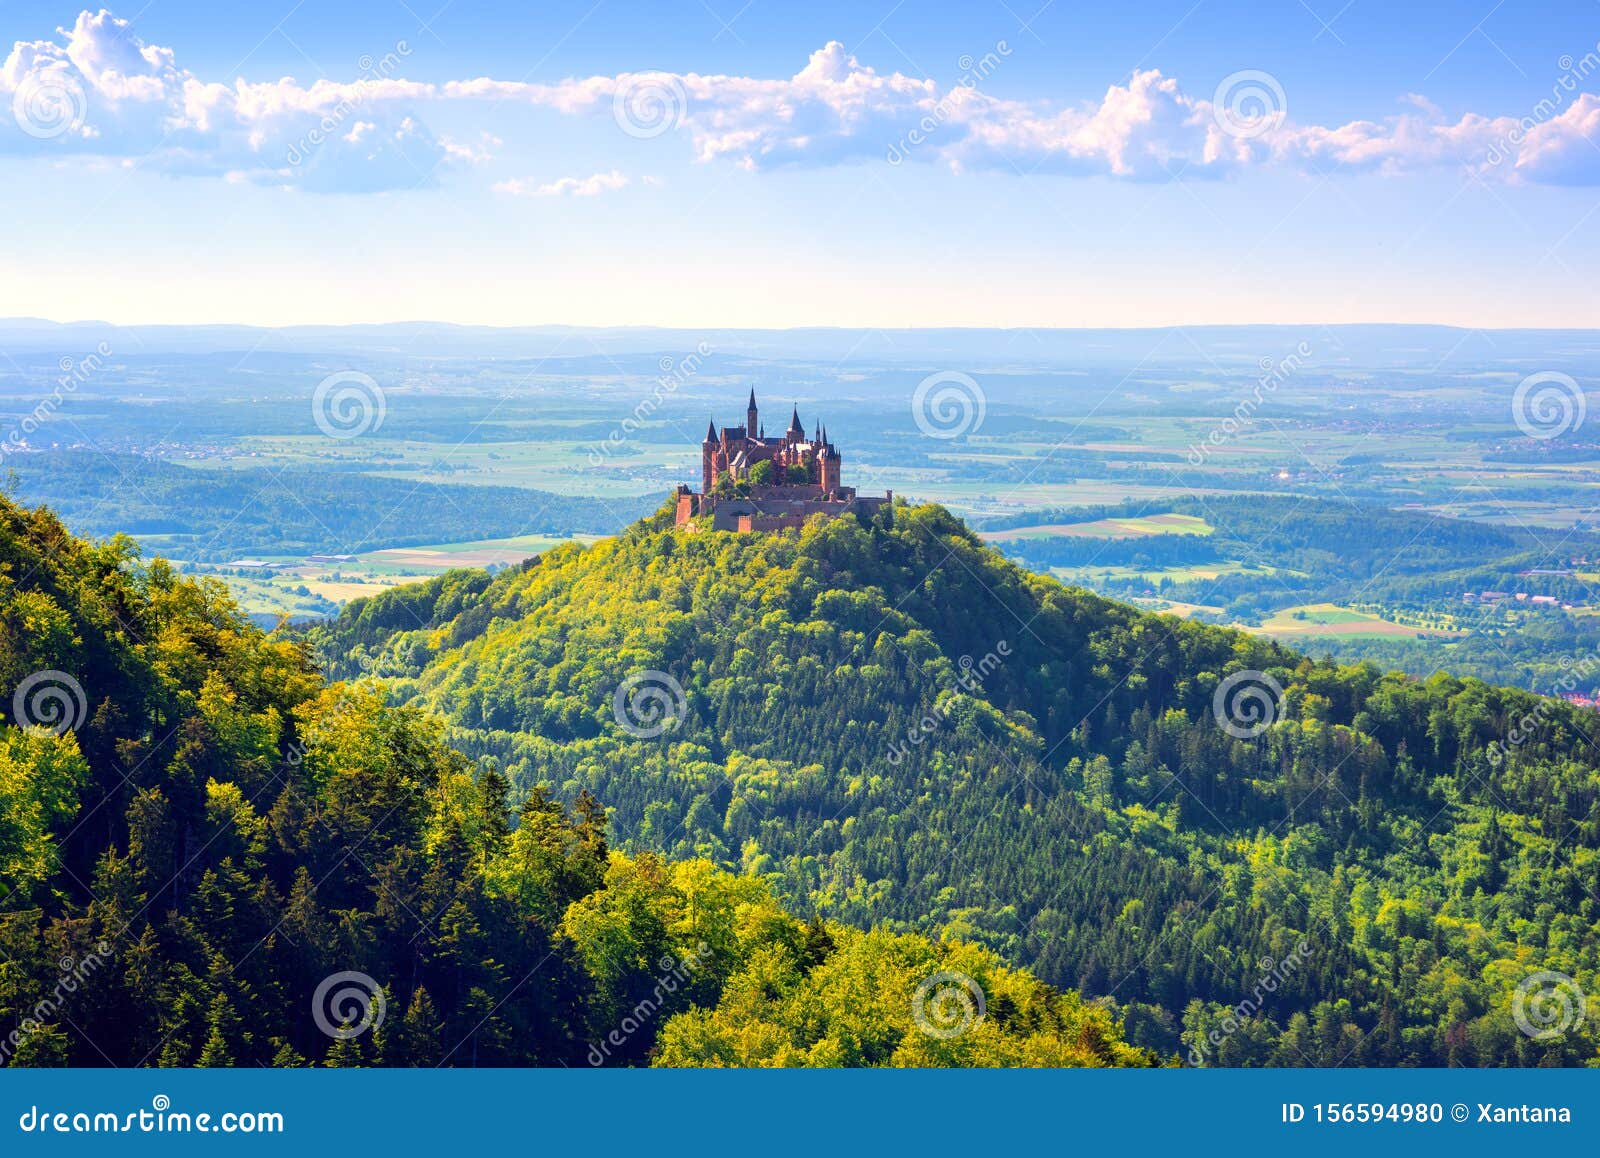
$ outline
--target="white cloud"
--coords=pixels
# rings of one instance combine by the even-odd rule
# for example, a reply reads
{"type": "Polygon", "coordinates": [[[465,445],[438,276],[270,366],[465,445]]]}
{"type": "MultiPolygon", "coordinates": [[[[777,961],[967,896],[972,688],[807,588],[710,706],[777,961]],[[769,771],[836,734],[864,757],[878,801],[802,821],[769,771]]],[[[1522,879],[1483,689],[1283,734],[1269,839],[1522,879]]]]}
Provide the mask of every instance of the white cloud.
{"type": "MultiPolygon", "coordinates": [[[[586,178],[568,177],[542,184],[530,180],[515,179],[498,182],[492,186],[494,191],[517,196],[538,196],[542,197],[561,196],[590,197],[606,192],[622,189],[630,184],[630,179],[620,171],[613,171],[594,174],[586,178]]],[[[646,184],[653,180],[646,177],[646,184]]]]}
{"type": "MultiPolygon", "coordinates": [[[[673,127],[688,136],[698,160],[729,159],[750,168],[834,164],[855,159],[915,160],[971,168],[1101,175],[1137,180],[1184,176],[1220,176],[1251,165],[1278,164],[1398,174],[1451,164],[1508,181],[1600,184],[1600,97],[1578,93],[1563,107],[1547,102],[1524,118],[1465,115],[1453,122],[1423,96],[1404,93],[1400,99],[1414,110],[1379,122],[1359,121],[1332,127],[1296,124],[1280,104],[1275,128],[1258,135],[1241,131],[1231,108],[1183,91],[1177,80],[1156,70],[1136,71],[1125,84],[1110,85],[1100,100],[1076,107],[993,98],[974,81],[940,89],[933,81],[876,72],[833,41],[813,54],[804,68],[788,80],[699,74],[627,74],[571,79],[551,85],[478,80],[448,83],[440,92],[447,98],[519,101],[572,114],[614,114],[618,94],[640,84],[667,96],[673,127]]],[[[1003,53],[987,58],[990,73],[1004,68],[1003,53]]]]}
{"type": "MultiPolygon", "coordinates": [[[[434,137],[421,114],[435,102],[507,103],[593,118],[625,148],[624,137],[681,133],[699,162],[731,162],[753,169],[876,161],[938,163],[956,170],[992,169],[1160,180],[1172,175],[1220,176],[1261,164],[1398,175],[1443,165],[1472,170],[1488,179],[1553,184],[1600,184],[1600,96],[1561,92],[1523,117],[1464,114],[1453,121],[1422,95],[1403,94],[1404,111],[1392,117],[1328,126],[1296,123],[1281,106],[1269,132],[1239,132],[1230,101],[1190,93],[1158,70],[1140,71],[1085,105],[1066,105],[990,97],[973,75],[949,88],[896,72],[880,73],[830,41],[790,78],[629,72],[536,84],[481,77],[435,84],[407,81],[389,67],[350,81],[207,81],[179,67],[172,50],[144,44],[124,21],[104,11],[82,14],[54,40],[18,41],[0,68],[0,97],[20,114],[0,121],[0,152],[134,158],[159,171],[331,191],[371,191],[431,184],[440,171],[485,161],[498,140],[486,134],[476,146],[434,137]]],[[[615,172],[551,182],[505,181],[496,189],[528,196],[587,196],[622,187],[628,179],[615,172]]],[[[1007,50],[984,58],[982,76],[1004,69],[1007,50]]]]}
{"type": "Polygon", "coordinates": [[[1430,166],[1451,165],[1518,183],[1600,185],[1600,98],[1584,92],[1559,111],[1553,105],[1535,109],[1524,117],[1466,115],[1451,123],[1430,106],[1420,114],[1401,114],[1380,122],[1358,121],[1334,128],[1292,127],[1273,140],[1275,158],[1324,169],[1379,172],[1398,175],[1430,166]]]}
{"type": "Polygon", "coordinates": [[[348,83],[319,81],[306,88],[289,78],[265,83],[206,81],[179,67],[171,50],[145,44],[125,21],[105,10],[80,13],[72,29],[58,29],[59,41],[16,42],[0,69],[0,110],[9,105],[12,117],[0,116],[0,153],[45,154],[76,153],[115,158],[140,158],[142,166],[174,175],[201,175],[329,192],[370,192],[434,184],[437,170],[457,159],[413,113],[410,105],[432,95],[432,87],[373,73],[348,83]]]}

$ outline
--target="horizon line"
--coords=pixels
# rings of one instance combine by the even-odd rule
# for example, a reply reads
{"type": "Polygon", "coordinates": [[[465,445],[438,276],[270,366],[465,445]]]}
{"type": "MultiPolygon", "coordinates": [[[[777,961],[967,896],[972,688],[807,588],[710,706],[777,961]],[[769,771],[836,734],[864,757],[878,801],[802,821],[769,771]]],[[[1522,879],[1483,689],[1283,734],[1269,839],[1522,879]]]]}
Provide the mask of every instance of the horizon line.
{"type": "Polygon", "coordinates": [[[1600,326],[1557,325],[1547,326],[1514,325],[1490,326],[1431,321],[1332,321],[1156,322],[1114,325],[1055,325],[1027,324],[1005,325],[956,324],[926,326],[820,323],[785,325],[735,325],[709,324],[533,322],[512,324],[404,318],[383,321],[270,323],[243,321],[149,321],[119,322],[101,318],[56,319],[27,315],[0,316],[0,327],[22,323],[58,328],[101,326],[123,329],[149,328],[287,330],[312,329],[330,330],[418,326],[430,326],[501,331],[550,330],[634,330],[798,333],[812,331],[852,333],[889,332],[922,333],[944,332],[1053,333],[1125,332],[1164,330],[1242,329],[1251,328],[1439,329],[1484,333],[1540,332],[1555,333],[1600,333],[1600,326]]]}

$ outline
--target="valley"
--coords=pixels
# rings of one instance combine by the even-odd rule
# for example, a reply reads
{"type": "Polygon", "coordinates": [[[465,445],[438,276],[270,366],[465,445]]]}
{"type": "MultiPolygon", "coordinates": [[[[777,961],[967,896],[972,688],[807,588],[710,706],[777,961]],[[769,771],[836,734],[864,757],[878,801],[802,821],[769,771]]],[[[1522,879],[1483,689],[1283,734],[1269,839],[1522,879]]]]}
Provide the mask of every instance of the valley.
{"type": "MultiPolygon", "coordinates": [[[[371,969],[390,976],[410,954],[395,941],[420,915],[431,976],[417,1017],[502,1058],[562,1058],[555,1038],[516,1051],[471,1028],[504,965],[459,989],[459,942],[432,940],[436,921],[487,921],[494,959],[521,960],[515,920],[532,920],[571,976],[493,1032],[539,1019],[601,1024],[645,977],[618,971],[603,944],[620,935],[695,954],[699,905],[762,907],[782,951],[752,933],[729,940],[692,1004],[612,1062],[882,1065],[926,1056],[886,996],[864,1047],[845,994],[944,961],[1040,1013],[973,1039],[933,1063],[1316,1065],[1578,1064],[1595,1052],[1586,1028],[1549,1045],[1518,1033],[1511,1007],[1516,979],[1535,964],[1593,977],[1599,801],[1592,743],[1600,623],[1587,445],[1524,439],[1491,420],[1510,376],[1466,366],[1442,388],[1484,424],[1443,422],[1412,393],[1343,362],[1284,385],[1265,416],[1228,433],[1207,411],[1244,382],[1242,365],[987,369],[980,418],[949,438],[895,397],[916,371],[868,362],[848,376],[794,357],[709,359],[669,392],[649,375],[669,359],[618,354],[472,371],[460,359],[399,360],[358,437],[318,433],[304,383],[330,356],[280,355],[271,374],[174,356],[112,363],[7,459],[19,588],[10,613],[22,665],[85,673],[84,761],[67,778],[114,801],[106,832],[65,837],[59,854],[93,894],[65,885],[63,921],[115,886],[116,848],[147,858],[172,809],[198,832],[225,815],[255,838],[133,904],[240,905],[248,887],[267,890],[258,933],[296,911],[296,939],[330,950],[310,905],[358,911],[371,969]],[[896,504],[747,535],[676,525],[667,490],[699,475],[700,410],[724,411],[755,382],[764,395],[787,388],[845,450],[844,482],[896,504]],[[294,866],[323,845],[294,819],[308,805],[365,818],[393,792],[424,802],[350,883],[314,901],[294,866]],[[87,535],[67,552],[144,611],[116,611],[63,572],[35,593],[37,543],[87,535]],[[1297,969],[1241,1032],[1228,1013],[1268,959],[1297,969]],[[729,1001],[776,952],[786,957],[772,1006],[729,1001]],[[191,375],[183,408],[130,384],[191,375]],[[122,750],[162,770],[141,785],[116,779],[122,750]],[[1243,680],[1266,723],[1218,705],[1243,680]],[[120,716],[192,718],[182,740],[120,716]],[[615,926],[613,902],[675,932],[615,926]],[[446,876],[472,890],[467,913],[437,891],[446,876]],[[87,673],[146,671],[113,693],[87,673]],[[229,655],[225,685],[200,674],[229,655]],[[814,1041],[816,1003],[834,1020],[814,1041]]],[[[239,1036],[224,1009],[253,995],[214,981],[207,1016],[143,997],[143,1057],[291,1063],[322,1044],[296,1030],[239,1036]]],[[[61,888],[44,828],[6,886],[30,898],[61,888]]],[[[177,925],[148,925],[173,980],[196,968],[177,925]]],[[[303,985],[282,950],[251,985],[303,985]]],[[[25,375],[0,381],[0,398],[25,406],[25,375]]],[[[420,1027],[402,1048],[432,1057],[420,1027]]]]}
{"type": "MultiPolygon", "coordinates": [[[[493,360],[349,340],[346,352],[300,351],[274,336],[225,353],[144,353],[151,339],[110,328],[101,340],[113,354],[5,464],[18,500],[50,503],[82,534],[128,533],[186,568],[223,578],[259,622],[329,615],[370,588],[429,577],[447,557],[468,565],[510,564],[554,542],[617,533],[693,473],[704,415],[747,386],[829,417],[832,432],[857,449],[847,469],[854,485],[940,503],[969,519],[996,547],[1034,569],[1115,597],[1287,637],[1317,652],[1427,674],[1440,668],[1529,687],[1593,645],[1596,474],[1600,451],[1579,429],[1547,440],[1518,429],[1509,403],[1518,374],[1505,366],[1529,339],[1401,327],[1259,327],[1120,338],[1129,352],[1053,338],[982,360],[971,376],[983,406],[953,431],[922,431],[907,400],[929,360],[952,357],[952,343],[930,335],[899,339],[891,359],[871,336],[846,336],[823,358],[794,336],[668,332],[624,339],[603,331],[515,339],[493,360]],[[1277,528],[1296,519],[1296,503],[1308,503],[1329,543],[1358,541],[1378,509],[1399,538],[1364,545],[1413,556],[1362,574],[1326,553],[1309,565],[1276,548],[1277,528]],[[381,391],[381,416],[356,438],[331,438],[317,428],[310,395],[317,379],[353,360],[381,391]],[[1366,620],[1342,632],[1294,612],[1325,603],[1366,620]],[[1498,527],[1501,566],[1490,564],[1464,523],[1498,527]],[[306,555],[357,555],[359,563],[305,566],[306,555]],[[444,550],[445,557],[383,554],[400,549],[444,550]],[[1434,544],[1423,559],[1409,544],[1415,534],[1434,544]],[[1275,366],[1272,390],[1260,389],[1265,364],[1275,366]],[[1258,393],[1245,420],[1230,413],[1258,393]],[[238,563],[294,563],[268,571],[238,563]],[[1515,642],[1528,627],[1537,647],[1515,642]]],[[[36,335],[0,369],[0,425],[32,407],[31,383],[63,357],[65,333],[36,335]]],[[[1556,361],[1580,373],[1600,358],[1584,337],[1569,340],[1556,361]]]]}

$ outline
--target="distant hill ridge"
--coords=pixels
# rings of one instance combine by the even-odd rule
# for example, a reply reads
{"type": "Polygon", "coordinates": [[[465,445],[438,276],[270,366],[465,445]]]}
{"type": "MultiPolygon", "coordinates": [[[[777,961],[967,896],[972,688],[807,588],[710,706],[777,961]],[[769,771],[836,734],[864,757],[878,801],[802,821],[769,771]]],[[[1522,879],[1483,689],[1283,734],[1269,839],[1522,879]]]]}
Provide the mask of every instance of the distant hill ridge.
{"type": "Polygon", "coordinates": [[[939,358],[973,360],[982,365],[1000,361],[1136,364],[1148,361],[1204,359],[1254,368],[1263,353],[1290,349],[1303,339],[1315,347],[1318,366],[1350,365],[1435,368],[1443,359],[1477,357],[1494,362],[1531,359],[1544,369],[1600,354],[1600,330],[1548,329],[1485,330],[1438,325],[1361,324],[1191,325],[1137,328],[844,328],[743,329],[711,325],[700,327],[594,327],[559,325],[500,327],[419,320],[337,326],[319,325],[268,327],[232,324],[123,326],[101,321],[58,322],[31,318],[0,319],[0,341],[8,351],[74,351],[105,339],[119,355],[185,352],[340,353],[544,358],[582,354],[650,353],[694,349],[703,342],[719,353],[762,357],[923,363],[939,358]]]}

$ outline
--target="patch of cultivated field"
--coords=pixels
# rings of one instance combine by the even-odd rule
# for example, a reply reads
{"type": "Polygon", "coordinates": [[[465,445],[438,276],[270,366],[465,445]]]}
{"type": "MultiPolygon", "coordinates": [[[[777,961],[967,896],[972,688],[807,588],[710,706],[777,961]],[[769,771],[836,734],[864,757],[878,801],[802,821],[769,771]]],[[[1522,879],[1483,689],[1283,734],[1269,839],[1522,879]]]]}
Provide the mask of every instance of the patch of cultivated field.
{"type": "Polygon", "coordinates": [[[1246,630],[1265,635],[1352,639],[1366,637],[1416,638],[1425,635],[1437,637],[1458,637],[1466,633],[1458,630],[1424,627],[1399,623],[1371,613],[1353,610],[1329,603],[1319,603],[1281,610],[1259,626],[1247,626],[1246,630]]]}
{"type": "Polygon", "coordinates": [[[1216,615],[1223,613],[1224,607],[1149,597],[1134,597],[1128,601],[1145,609],[1164,614],[1169,614],[1185,618],[1201,613],[1216,615]]]}
{"type": "MultiPolygon", "coordinates": [[[[556,547],[570,540],[566,538],[535,535],[527,535],[501,539],[386,549],[363,554],[360,558],[361,563],[425,573],[468,567],[483,567],[495,564],[513,564],[556,547]]],[[[586,543],[596,541],[600,536],[581,535],[571,537],[586,543]]]]}
{"type": "Polygon", "coordinates": [[[1301,572],[1252,564],[1237,560],[1178,566],[1162,569],[1146,569],[1118,566],[1051,567],[1050,574],[1064,582],[1088,585],[1118,581],[1139,580],[1154,586],[1165,580],[1177,583],[1214,580],[1227,575],[1255,575],[1265,577],[1277,574],[1304,577],[1301,572]]]}
{"type": "Polygon", "coordinates": [[[1147,537],[1160,534],[1210,535],[1215,529],[1202,518],[1174,513],[1166,513],[1138,517],[1101,519],[1082,523],[1040,525],[989,532],[982,537],[996,541],[1061,537],[1080,537],[1106,539],[1147,537]]]}
{"type": "Polygon", "coordinates": [[[349,579],[333,580],[309,578],[303,580],[303,585],[314,594],[340,605],[355,599],[374,596],[389,588],[416,581],[422,576],[390,575],[368,575],[363,580],[349,579]]]}
{"type": "Polygon", "coordinates": [[[226,575],[220,577],[242,609],[248,614],[264,614],[298,616],[317,616],[328,613],[328,607],[310,596],[297,593],[294,588],[300,585],[261,579],[226,575]]]}

